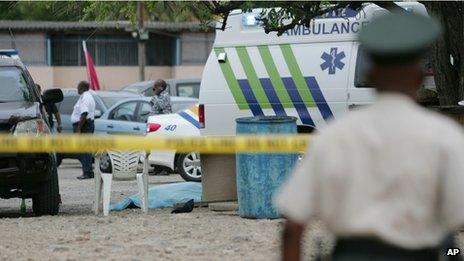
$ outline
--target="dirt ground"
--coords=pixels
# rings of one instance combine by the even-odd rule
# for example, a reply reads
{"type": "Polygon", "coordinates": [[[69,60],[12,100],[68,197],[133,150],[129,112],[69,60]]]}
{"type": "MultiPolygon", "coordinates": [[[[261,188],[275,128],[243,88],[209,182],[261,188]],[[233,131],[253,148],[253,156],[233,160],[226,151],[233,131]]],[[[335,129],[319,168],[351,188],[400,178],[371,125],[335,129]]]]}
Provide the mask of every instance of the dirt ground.
{"type": "MultiPolygon", "coordinates": [[[[20,199],[0,200],[0,260],[278,260],[280,255],[280,234],[284,220],[253,220],[240,218],[236,212],[214,212],[206,208],[195,208],[192,213],[174,215],[170,213],[171,209],[149,210],[149,214],[143,215],[140,209],[128,209],[120,212],[112,211],[109,217],[95,216],[92,211],[94,195],[94,180],[79,181],[75,178],[80,175],[80,166],[77,161],[67,160],[59,169],[61,195],[63,202],[59,216],[33,217],[31,208],[32,202],[27,200],[27,213],[23,218],[19,213],[20,199]]],[[[313,223],[307,231],[304,244],[306,260],[314,258],[318,251],[326,253],[330,251],[334,241],[320,223],[313,223]]],[[[137,192],[136,182],[113,182],[112,203],[137,192]]],[[[150,176],[150,186],[166,183],[183,181],[177,174],[168,176],[150,176]]],[[[461,232],[461,242],[464,239],[461,232]]]]}
{"type": "MultiPolygon", "coordinates": [[[[146,216],[138,209],[130,209],[118,212],[111,212],[109,217],[95,216],[92,211],[94,195],[94,180],[79,181],[75,178],[80,174],[80,166],[77,161],[68,160],[59,168],[60,188],[63,202],[59,216],[32,217],[31,200],[26,201],[28,214],[22,218],[19,213],[20,199],[0,200],[0,260],[150,260],[276,260],[279,255],[279,237],[282,220],[254,220],[242,219],[234,212],[213,212],[206,208],[195,208],[192,213],[174,215],[170,213],[171,209],[151,210],[146,216]]],[[[116,202],[126,196],[137,193],[136,182],[113,182],[112,202],[116,202]]],[[[150,185],[183,181],[177,174],[168,176],[150,176],[150,185]]]]}

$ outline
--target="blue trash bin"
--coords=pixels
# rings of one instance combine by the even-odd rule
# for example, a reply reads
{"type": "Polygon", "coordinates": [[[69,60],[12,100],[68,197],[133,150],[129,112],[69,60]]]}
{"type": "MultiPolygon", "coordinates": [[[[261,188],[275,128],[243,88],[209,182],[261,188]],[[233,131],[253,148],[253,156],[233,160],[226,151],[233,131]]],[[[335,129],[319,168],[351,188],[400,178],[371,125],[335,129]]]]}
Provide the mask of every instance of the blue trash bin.
{"type": "MultiPolygon", "coordinates": [[[[238,153],[236,156],[236,173],[237,189],[239,209],[239,215],[246,218],[269,219],[279,218],[280,216],[272,201],[274,192],[281,186],[292,169],[297,160],[297,154],[291,153],[268,153],[264,154],[252,153],[238,153]]],[[[248,117],[236,119],[237,126],[236,131],[237,135],[246,134],[297,134],[296,118],[284,116],[262,116],[258,117],[248,117]]]]}

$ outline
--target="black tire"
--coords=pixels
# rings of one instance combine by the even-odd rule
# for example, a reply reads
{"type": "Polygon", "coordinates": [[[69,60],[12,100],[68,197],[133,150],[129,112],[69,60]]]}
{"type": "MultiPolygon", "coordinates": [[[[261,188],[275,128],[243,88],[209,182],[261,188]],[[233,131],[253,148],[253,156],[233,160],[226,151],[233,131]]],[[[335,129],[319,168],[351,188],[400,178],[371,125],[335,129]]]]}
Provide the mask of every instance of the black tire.
{"type": "Polygon", "coordinates": [[[176,167],[179,173],[184,180],[189,181],[197,182],[201,182],[201,166],[199,165],[200,161],[200,157],[198,153],[191,152],[193,153],[185,154],[180,154],[177,159],[176,163],[176,167]],[[186,165],[187,162],[194,162],[194,164],[193,169],[189,170],[186,165]]]}
{"type": "Polygon", "coordinates": [[[62,162],[62,158],[63,159],[61,154],[57,153],[56,156],[57,169],[61,164],[62,162]]]}
{"type": "Polygon", "coordinates": [[[36,216],[47,215],[57,215],[59,211],[59,207],[61,202],[60,197],[59,191],[58,176],[56,166],[53,166],[51,170],[51,177],[40,186],[38,194],[34,195],[32,199],[33,201],[33,211],[36,216]]]}

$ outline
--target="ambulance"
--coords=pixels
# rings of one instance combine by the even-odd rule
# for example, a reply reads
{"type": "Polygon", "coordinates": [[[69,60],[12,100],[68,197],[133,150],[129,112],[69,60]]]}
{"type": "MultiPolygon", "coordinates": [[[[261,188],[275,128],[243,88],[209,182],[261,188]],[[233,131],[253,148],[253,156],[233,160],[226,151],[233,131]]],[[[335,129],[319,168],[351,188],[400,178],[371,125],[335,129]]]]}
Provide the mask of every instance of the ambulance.
{"type": "MultiPolygon", "coordinates": [[[[255,10],[249,14],[234,10],[229,17],[225,31],[217,30],[214,44],[204,69],[200,89],[199,121],[201,136],[226,135],[235,135],[236,124],[234,120],[238,117],[272,115],[297,117],[298,132],[309,133],[323,128],[328,122],[341,116],[354,108],[372,103],[375,98],[375,92],[366,77],[368,63],[357,39],[357,33],[374,18],[389,12],[373,4],[366,4],[359,12],[347,8],[338,14],[332,13],[313,20],[309,27],[300,26],[287,30],[280,37],[274,32],[266,34],[257,18],[262,10],[255,10]]],[[[234,156],[224,156],[202,155],[202,170],[204,180],[210,170],[216,172],[226,160],[234,160],[234,156]]],[[[428,15],[424,5],[416,2],[400,2],[396,4],[409,12],[428,15]]],[[[234,176],[235,168],[220,171],[226,175],[234,176]]]]}

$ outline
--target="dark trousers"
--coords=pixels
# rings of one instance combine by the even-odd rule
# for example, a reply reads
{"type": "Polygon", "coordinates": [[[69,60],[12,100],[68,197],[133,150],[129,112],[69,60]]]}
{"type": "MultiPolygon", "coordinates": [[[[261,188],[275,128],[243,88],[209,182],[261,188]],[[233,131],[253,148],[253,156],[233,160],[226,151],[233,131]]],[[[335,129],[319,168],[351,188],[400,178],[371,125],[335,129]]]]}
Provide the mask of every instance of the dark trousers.
{"type": "Polygon", "coordinates": [[[357,260],[361,261],[368,260],[378,260],[383,261],[383,260],[412,261],[432,261],[438,260],[439,254],[440,252],[438,248],[430,248],[415,250],[410,250],[401,248],[388,244],[376,239],[364,238],[355,238],[351,239],[342,239],[338,240],[333,253],[332,260],[337,261],[346,261],[357,260]]]}
{"type": "MultiPolygon", "coordinates": [[[[87,153],[81,153],[83,154],[79,154],[78,158],[82,165],[83,173],[84,176],[89,176],[93,177],[94,175],[93,169],[92,166],[93,158],[93,154],[87,153]]],[[[94,127],[95,129],[94,121],[92,120],[87,120],[81,130],[81,133],[94,133],[94,127]]],[[[78,124],[79,123],[74,123],[73,126],[73,130],[75,134],[76,132],[78,124]]]]}

